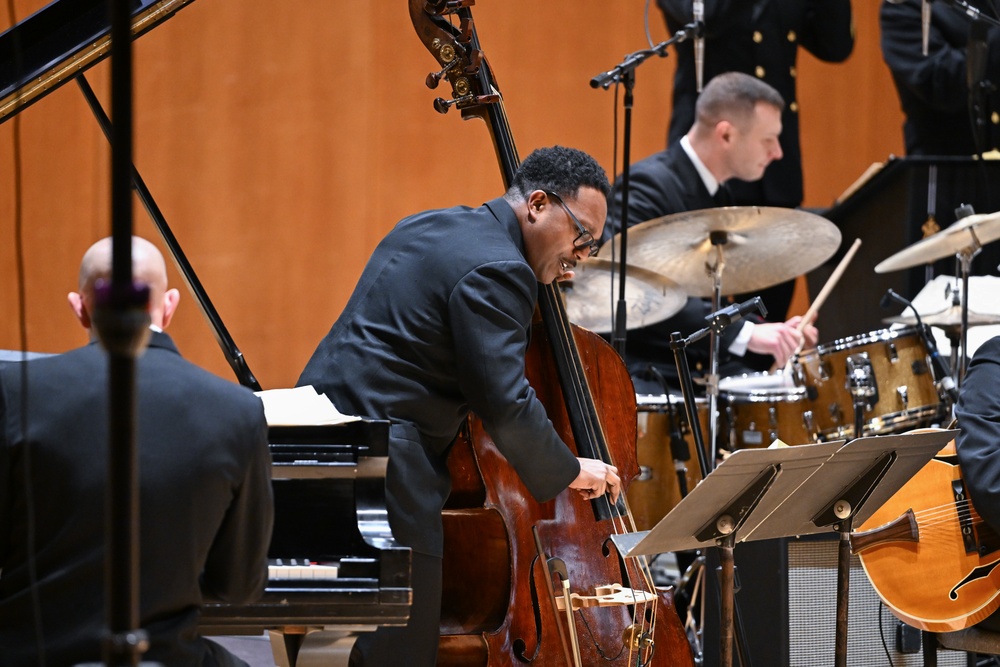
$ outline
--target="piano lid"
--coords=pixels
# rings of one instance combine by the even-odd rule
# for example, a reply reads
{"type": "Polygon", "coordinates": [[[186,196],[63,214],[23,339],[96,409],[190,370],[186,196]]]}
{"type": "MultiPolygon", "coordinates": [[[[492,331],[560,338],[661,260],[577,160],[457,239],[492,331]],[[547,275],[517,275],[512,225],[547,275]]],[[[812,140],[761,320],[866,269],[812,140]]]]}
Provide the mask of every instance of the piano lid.
{"type": "MultiPolygon", "coordinates": [[[[0,34],[0,123],[110,55],[110,14],[107,0],[56,0],[0,34]]],[[[131,0],[132,32],[134,39],[150,30],[193,0],[131,0]]]]}

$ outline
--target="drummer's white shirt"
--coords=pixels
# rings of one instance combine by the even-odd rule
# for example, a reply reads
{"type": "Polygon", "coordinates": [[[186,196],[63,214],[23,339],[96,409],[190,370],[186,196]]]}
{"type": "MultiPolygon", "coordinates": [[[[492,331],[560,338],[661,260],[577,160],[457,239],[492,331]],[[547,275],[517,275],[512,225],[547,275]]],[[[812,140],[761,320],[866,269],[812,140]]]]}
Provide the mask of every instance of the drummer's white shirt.
{"type": "MultiPolygon", "coordinates": [[[[680,141],[681,146],[692,162],[710,195],[714,197],[720,187],[720,183],[704,164],[693,148],[687,135],[683,135],[680,141]]],[[[736,337],[730,345],[727,351],[737,356],[745,356],[755,324],[745,319],[744,324],[736,337]]]]}

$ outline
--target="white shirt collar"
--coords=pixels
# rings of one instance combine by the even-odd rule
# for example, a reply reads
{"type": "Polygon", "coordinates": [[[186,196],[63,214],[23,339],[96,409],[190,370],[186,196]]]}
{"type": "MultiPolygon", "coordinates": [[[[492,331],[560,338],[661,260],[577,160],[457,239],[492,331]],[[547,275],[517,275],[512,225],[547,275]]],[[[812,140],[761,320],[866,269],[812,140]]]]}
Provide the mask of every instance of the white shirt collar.
{"type": "Polygon", "coordinates": [[[684,135],[680,141],[681,146],[684,150],[692,162],[708,191],[711,196],[715,196],[720,186],[719,182],[704,164],[693,148],[687,135],[684,135]]]}

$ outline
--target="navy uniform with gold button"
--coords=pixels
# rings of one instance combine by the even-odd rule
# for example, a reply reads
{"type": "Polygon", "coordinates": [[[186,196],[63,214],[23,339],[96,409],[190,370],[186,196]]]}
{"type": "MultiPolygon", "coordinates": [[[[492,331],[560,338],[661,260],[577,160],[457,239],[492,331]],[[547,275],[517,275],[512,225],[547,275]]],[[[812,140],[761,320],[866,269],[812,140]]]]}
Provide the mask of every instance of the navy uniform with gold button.
{"type": "MultiPolygon", "coordinates": [[[[845,60],[853,50],[854,38],[850,0],[704,0],[704,22],[705,26],[703,83],[724,72],[737,71],[758,77],[776,89],[785,101],[780,140],[783,158],[768,165],[762,179],[752,183],[731,179],[728,183],[732,205],[757,205],[795,208],[803,202],[803,185],[798,116],[799,108],[796,92],[798,47],[802,47],[821,60],[835,63],[845,60]]],[[[674,82],[668,146],[679,140],[693,124],[697,94],[693,41],[689,40],[676,45],[677,65],[674,82]]],[[[760,295],[771,312],[781,319],[788,310],[794,289],[794,280],[751,294],[735,296],[739,300],[760,295]]],[[[672,33],[693,19],[692,0],[657,0],[672,33]]]]}
{"type": "MultiPolygon", "coordinates": [[[[959,10],[944,3],[933,3],[929,33],[928,55],[924,57],[922,46],[921,3],[917,0],[907,0],[901,3],[883,3],[880,13],[882,55],[891,71],[905,117],[904,135],[906,155],[970,155],[1000,147],[1000,98],[994,88],[1000,82],[1000,28],[984,28],[983,40],[987,47],[983,73],[994,89],[985,99],[982,117],[985,123],[978,150],[973,136],[967,81],[967,47],[973,22],[959,10]]],[[[970,0],[969,4],[990,16],[996,16],[1000,6],[996,0],[970,0]]]]}
{"type": "MultiPolygon", "coordinates": [[[[747,204],[792,207],[800,205],[803,198],[803,184],[799,143],[796,58],[799,45],[821,60],[840,63],[850,55],[854,42],[850,0],[704,0],[706,34],[705,38],[703,78],[705,83],[715,75],[728,71],[738,71],[759,77],[779,91],[787,103],[782,118],[781,144],[784,157],[770,165],[761,180],[754,183],[730,182],[734,205],[747,204]]],[[[670,123],[668,145],[678,141],[692,126],[697,95],[693,41],[677,44],[677,65],[673,90],[673,109],[670,123]]],[[[692,20],[692,0],[657,0],[672,33],[692,20]]]]}

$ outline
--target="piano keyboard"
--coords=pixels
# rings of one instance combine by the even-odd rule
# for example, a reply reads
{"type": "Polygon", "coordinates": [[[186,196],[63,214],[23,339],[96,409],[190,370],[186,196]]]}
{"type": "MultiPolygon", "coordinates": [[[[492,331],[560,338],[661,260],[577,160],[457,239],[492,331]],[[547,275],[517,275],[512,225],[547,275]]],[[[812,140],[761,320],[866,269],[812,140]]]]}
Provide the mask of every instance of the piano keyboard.
{"type": "Polygon", "coordinates": [[[332,580],[338,578],[338,566],[318,564],[305,559],[274,559],[268,562],[268,578],[272,581],[332,580]]]}

